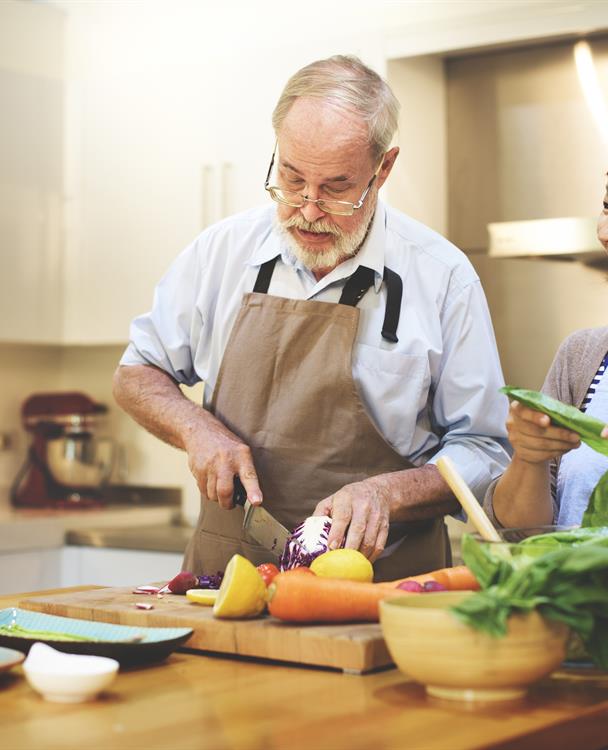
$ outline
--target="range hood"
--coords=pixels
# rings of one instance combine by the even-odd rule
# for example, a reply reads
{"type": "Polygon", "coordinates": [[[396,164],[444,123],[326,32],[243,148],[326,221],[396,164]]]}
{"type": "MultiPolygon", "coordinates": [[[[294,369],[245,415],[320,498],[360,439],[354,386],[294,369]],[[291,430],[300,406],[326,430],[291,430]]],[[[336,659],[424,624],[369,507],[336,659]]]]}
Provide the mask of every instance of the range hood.
{"type": "Polygon", "coordinates": [[[491,223],[487,225],[489,237],[489,256],[499,258],[533,257],[552,259],[575,260],[591,264],[597,264],[608,262],[608,257],[596,236],[597,218],[566,217],[562,218],[491,223]]]}

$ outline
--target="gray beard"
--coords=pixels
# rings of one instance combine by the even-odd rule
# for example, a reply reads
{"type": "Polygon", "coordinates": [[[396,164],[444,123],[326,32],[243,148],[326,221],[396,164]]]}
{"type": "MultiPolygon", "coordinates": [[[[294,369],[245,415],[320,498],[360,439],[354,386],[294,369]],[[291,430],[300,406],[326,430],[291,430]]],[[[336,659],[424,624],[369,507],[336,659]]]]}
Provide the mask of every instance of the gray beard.
{"type": "Polygon", "coordinates": [[[346,260],[356,255],[369,233],[376,205],[375,196],[370,195],[371,200],[363,205],[364,216],[360,227],[351,233],[343,233],[333,225],[325,223],[323,219],[313,223],[307,222],[299,213],[289,219],[281,221],[275,213],[274,223],[275,227],[293,255],[307,268],[312,272],[324,270],[330,271],[346,260]],[[330,232],[334,237],[334,243],[332,247],[324,251],[312,250],[301,244],[289,230],[293,226],[312,232],[330,232]]]}

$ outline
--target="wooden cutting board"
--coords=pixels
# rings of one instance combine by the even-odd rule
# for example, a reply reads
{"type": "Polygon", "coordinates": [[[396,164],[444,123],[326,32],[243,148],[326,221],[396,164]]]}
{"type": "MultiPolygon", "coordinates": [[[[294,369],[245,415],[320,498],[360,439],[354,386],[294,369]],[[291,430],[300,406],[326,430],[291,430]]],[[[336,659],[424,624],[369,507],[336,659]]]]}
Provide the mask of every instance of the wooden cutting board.
{"type": "Polygon", "coordinates": [[[147,627],[189,627],[195,632],[183,648],[335,668],[359,674],[393,665],[381,632],[380,625],[375,623],[359,624],[299,625],[284,623],[268,615],[250,620],[221,620],[213,617],[211,608],[191,603],[183,596],[167,594],[161,600],[155,596],[133,594],[130,588],[99,588],[88,591],[52,594],[25,599],[18,604],[21,608],[55,615],[109,623],[147,627]],[[148,611],[137,609],[134,604],[142,602],[152,604],[155,608],[148,611]]]}

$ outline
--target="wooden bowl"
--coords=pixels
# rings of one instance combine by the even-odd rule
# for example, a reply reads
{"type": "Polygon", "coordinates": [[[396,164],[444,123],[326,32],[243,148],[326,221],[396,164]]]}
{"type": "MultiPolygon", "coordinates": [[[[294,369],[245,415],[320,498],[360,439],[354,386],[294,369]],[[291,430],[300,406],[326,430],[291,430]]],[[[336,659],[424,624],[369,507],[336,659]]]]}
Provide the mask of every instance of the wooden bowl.
{"type": "Polygon", "coordinates": [[[400,597],[380,602],[380,623],[389,651],[398,668],[409,677],[425,685],[427,693],[436,697],[466,701],[496,701],[522,698],[530,684],[550,674],[564,659],[569,630],[566,625],[545,619],[535,612],[512,616],[509,620],[507,634],[501,638],[495,638],[484,632],[472,628],[458,620],[448,609],[466,597],[474,595],[470,592],[438,592],[400,597]]]}

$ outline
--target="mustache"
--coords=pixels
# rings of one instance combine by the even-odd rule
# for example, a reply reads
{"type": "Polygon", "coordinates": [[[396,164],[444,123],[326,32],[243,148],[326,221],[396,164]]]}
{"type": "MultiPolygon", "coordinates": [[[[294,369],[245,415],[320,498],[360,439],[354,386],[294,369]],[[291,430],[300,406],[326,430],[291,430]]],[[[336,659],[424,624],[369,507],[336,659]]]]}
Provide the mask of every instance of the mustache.
{"type": "Polygon", "coordinates": [[[308,221],[302,216],[297,214],[282,222],[283,229],[297,228],[312,233],[328,233],[337,236],[341,236],[340,230],[332,224],[323,219],[313,222],[308,221]]]}

